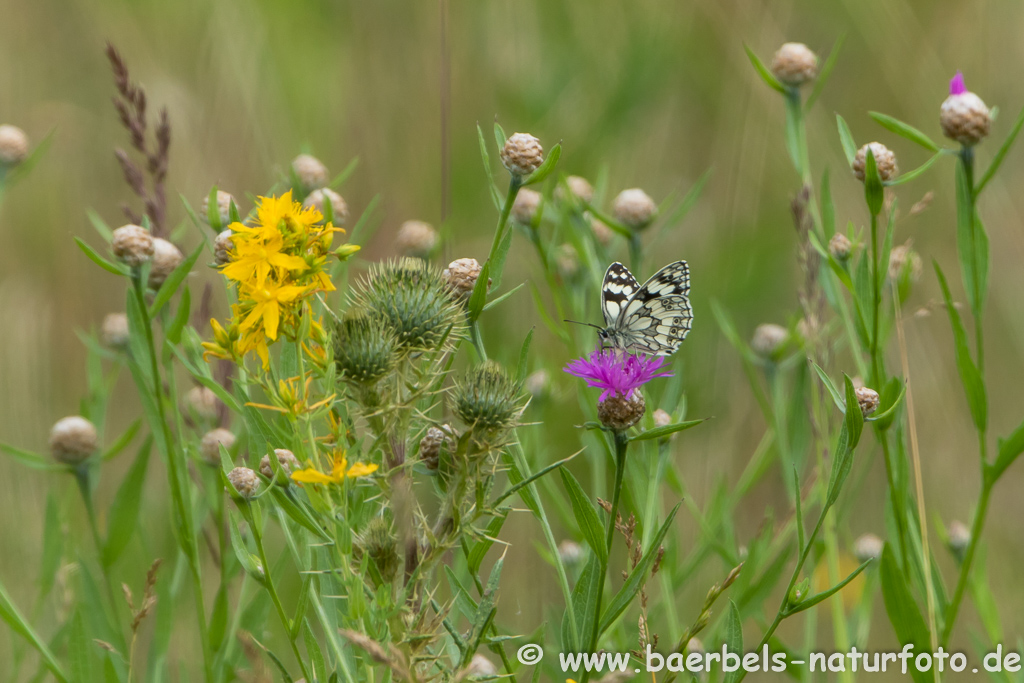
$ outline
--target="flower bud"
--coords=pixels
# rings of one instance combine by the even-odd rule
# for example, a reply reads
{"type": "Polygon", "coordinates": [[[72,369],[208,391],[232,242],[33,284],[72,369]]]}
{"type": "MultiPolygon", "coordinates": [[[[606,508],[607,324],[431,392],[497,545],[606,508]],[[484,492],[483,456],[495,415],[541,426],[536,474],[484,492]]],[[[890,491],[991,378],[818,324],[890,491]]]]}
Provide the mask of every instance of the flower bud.
{"type": "Polygon", "coordinates": [[[170,275],[181,263],[184,259],[182,252],[172,243],[161,238],[153,238],[153,253],[151,259],[151,267],[149,277],[149,287],[153,289],[159,289],[170,275]]]}
{"type": "Polygon", "coordinates": [[[779,81],[787,85],[799,87],[817,76],[818,58],[805,44],[791,42],[783,44],[776,52],[771,62],[770,71],[779,81]]]}
{"type": "Polygon", "coordinates": [[[234,234],[233,230],[227,229],[219,233],[215,239],[214,245],[215,261],[218,266],[228,264],[231,260],[231,254],[235,246],[232,238],[234,234]]]}
{"type": "Polygon", "coordinates": [[[855,390],[855,394],[862,413],[864,417],[871,415],[878,407],[880,399],[878,393],[873,389],[866,387],[860,387],[855,390]]]}
{"type": "Polygon", "coordinates": [[[672,418],[670,414],[664,410],[659,408],[653,414],[654,427],[659,428],[669,426],[672,422],[672,418]]]}
{"type": "Polygon", "coordinates": [[[563,203],[571,197],[585,204],[589,204],[593,200],[594,190],[589,181],[582,177],[578,176],[568,176],[565,180],[565,184],[568,188],[568,194],[565,189],[561,184],[555,189],[555,198],[563,203]]]}
{"type": "Polygon", "coordinates": [[[532,373],[525,378],[524,386],[529,394],[536,400],[546,396],[550,389],[551,382],[549,373],[546,370],[542,369],[532,373]]]}
{"type": "Polygon", "coordinates": [[[96,452],[98,448],[98,436],[96,428],[90,421],[80,416],[72,416],[63,418],[54,424],[51,430],[49,444],[53,458],[58,462],[69,465],[78,465],[96,452]]]}
{"type": "Polygon", "coordinates": [[[852,251],[852,242],[844,233],[836,233],[831,238],[828,246],[829,252],[834,259],[840,262],[846,261],[849,257],[852,251]]]}
{"type": "Polygon", "coordinates": [[[236,442],[236,436],[230,431],[224,428],[216,428],[206,433],[202,438],[200,444],[200,452],[203,458],[208,464],[217,465],[221,462],[220,446],[223,445],[226,450],[230,450],[236,442]]]}
{"type": "Polygon", "coordinates": [[[439,466],[442,447],[447,448],[450,452],[454,447],[454,441],[452,437],[452,428],[448,425],[443,425],[439,427],[432,426],[428,428],[419,445],[419,455],[425,466],[431,470],[436,470],[439,466]]]}
{"type": "Polygon", "coordinates": [[[410,220],[403,223],[399,229],[395,243],[398,251],[401,255],[411,257],[426,258],[432,253],[438,242],[438,234],[432,225],[426,222],[417,220],[410,220]]]}
{"type": "Polygon", "coordinates": [[[569,539],[565,539],[558,546],[558,553],[563,565],[567,565],[572,566],[577,564],[585,558],[586,553],[583,547],[578,543],[569,539]]]}
{"type": "Polygon", "coordinates": [[[528,188],[523,188],[519,190],[511,210],[513,219],[525,226],[532,226],[533,224],[542,200],[542,194],[528,188]]]}
{"type": "Polygon", "coordinates": [[[580,274],[580,263],[578,254],[575,248],[572,244],[567,243],[559,246],[555,255],[555,263],[557,271],[563,280],[571,280],[580,274]]]}
{"type": "Polygon", "coordinates": [[[959,562],[962,562],[967,549],[971,540],[971,533],[969,528],[963,523],[957,520],[953,520],[948,527],[948,546],[950,551],[959,562]]]}
{"type": "Polygon", "coordinates": [[[646,228],[654,219],[657,213],[657,207],[653,200],[641,189],[637,188],[623,190],[615,199],[612,207],[614,216],[619,222],[636,231],[646,228]]]}
{"type": "Polygon", "coordinates": [[[790,336],[788,329],[776,324],[763,324],[756,327],[751,343],[751,347],[758,356],[765,359],[772,359],[777,357],[789,340],[790,336]]]}
{"type": "Polygon", "coordinates": [[[342,321],[337,324],[334,340],[334,357],[338,370],[346,380],[366,385],[371,385],[389,373],[394,365],[397,340],[382,318],[358,308],[352,308],[345,315],[342,321]]]}
{"type": "MultiPolygon", "coordinates": [[[[285,482],[290,477],[291,473],[302,468],[295,456],[289,449],[275,449],[274,453],[285,477],[285,482]]],[[[274,480],[274,474],[272,462],[269,454],[262,456],[260,464],[260,473],[269,479],[274,480]]]]}
{"type": "Polygon", "coordinates": [[[981,98],[966,89],[962,74],[958,71],[950,84],[950,94],[942,104],[940,110],[940,123],[945,136],[967,146],[976,144],[989,134],[991,123],[990,111],[981,98]]]}
{"type": "Polygon", "coordinates": [[[515,133],[506,140],[500,153],[500,157],[503,165],[514,177],[523,178],[527,176],[539,167],[543,161],[543,149],[538,138],[526,133],[515,133]]]}
{"type": "Polygon", "coordinates": [[[876,534],[866,533],[855,540],[854,547],[854,555],[861,564],[869,559],[878,560],[883,553],[884,543],[876,534]]]}
{"type": "Polygon", "coordinates": [[[898,168],[895,154],[885,146],[877,142],[872,142],[863,146],[857,151],[852,166],[855,177],[862,182],[865,180],[867,151],[870,147],[873,154],[878,174],[882,181],[888,181],[895,178],[898,173],[898,168]]]}
{"type": "Polygon", "coordinates": [[[29,139],[25,132],[18,127],[8,124],[2,124],[0,128],[0,166],[12,167],[22,162],[29,155],[29,139]]]}
{"type": "Polygon", "coordinates": [[[501,431],[509,429],[515,425],[523,408],[523,399],[521,385],[513,380],[499,364],[490,361],[470,370],[462,381],[457,383],[450,395],[451,409],[467,425],[475,429],[486,431],[501,431]]]}
{"type": "Polygon", "coordinates": [[[236,467],[228,473],[227,478],[242,499],[248,500],[254,497],[260,486],[261,482],[254,470],[244,467],[236,467]]]}
{"type": "Polygon", "coordinates": [[[468,676],[489,677],[497,676],[498,671],[495,665],[484,655],[478,653],[474,654],[468,667],[466,673],[468,676]]]}
{"type": "Polygon", "coordinates": [[[800,603],[807,595],[810,588],[810,578],[805,578],[793,586],[788,596],[788,601],[790,605],[794,605],[800,603]]]}
{"type": "Polygon", "coordinates": [[[193,411],[199,418],[211,421],[217,419],[219,413],[220,401],[214,392],[205,386],[195,386],[188,391],[185,396],[185,405],[193,411]]]}
{"type": "MultiPolygon", "coordinates": [[[[237,202],[233,196],[229,193],[224,191],[218,190],[216,195],[217,211],[219,220],[221,226],[226,226],[231,222],[230,209],[231,204],[234,203],[237,210],[237,202]]],[[[203,198],[201,219],[205,221],[209,218],[209,194],[203,198]]]]}
{"type": "Polygon", "coordinates": [[[308,192],[317,189],[324,187],[328,182],[328,169],[320,160],[313,156],[308,154],[300,154],[293,161],[291,166],[292,170],[302,189],[308,192]]]}
{"type": "Polygon", "coordinates": [[[111,246],[114,255],[120,260],[133,268],[139,267],[144,263],[150,260],[154,253],[154,240],[149,231],[138,225],[129,224],[113,230],[111,246]]]}
{"type": "Polygon", "coordinates": [[[705,653],[705,649],[704,645],[701,640],[695,637],[690,638],[686,646],[686,653],[694,653],[703,654],[705,653]]]}
{"type": "Polygon", "coordinates": [[[473,258],[462,258],[451,262],[443,272],[443,276],[451,289],[458,297],[467,297],[472,293],[483,267],[473,258]]]}
{"type": "Polygon", "coordinates": [[[614,233],[606,224],[595,217],[588,214],[586,218],[596,241],[603,246],[607,246],[611,243],[614,233]]]}
{"type": "Polygon", "coordinates": [[[104,317],[101,327],[101,339],[104,346],[114,349],[123,349],[127,347],[129,340],[129,325],[127,317],[124,313],[111,313],[104,317]]]}
{"type": "Polygon", "coordinates": [[[344,225],[348,218],[349,214],[349,210],[346,202],[340,194],[328,188],[324,187],[313,191],[307,196],[302,205],[304,209],[313,208],[320,213],[324,215],[327,201],[329,200],[333,214],[332,224],[339,226],[344,225]]]}
{"type": "Polygon", "coordinates": [[[368,523],[366,528],[359,538],[359,544],[363,552],[367,554],[375,565],[382,580],[386,583],[390,583],[397,575],[400,564],[396,540],[391,530],[391,526],[386,518],[378,516],[372,518],[368,523]]]}
{"type": "Polygon", "coordinates": [[[598,418],[605,427],[617,431],[623,431],[637,424],[644,415],[646,404],[642,394],[638,391],[634,390],[629,398],[624,397],[618,394],[614,394],[598,403],[598,418]]]}
{"type": "Polygon", "coordinates": [[[892,280],[898,282],[905,272],[911,282],[919,279],[923,268],[921,258],[911,247],[909,240],[907,243],[893,247],[890,253],[888,268],[888,277],[892,280]]]}

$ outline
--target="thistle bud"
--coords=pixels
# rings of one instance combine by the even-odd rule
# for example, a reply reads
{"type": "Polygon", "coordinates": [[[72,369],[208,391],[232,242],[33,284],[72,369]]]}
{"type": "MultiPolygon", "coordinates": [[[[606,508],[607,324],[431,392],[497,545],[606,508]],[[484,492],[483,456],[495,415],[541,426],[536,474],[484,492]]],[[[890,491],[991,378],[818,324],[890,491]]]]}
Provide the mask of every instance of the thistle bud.
{"type": "Polygon", "coordinates": [[[496,362],[489,361],[469,371],[463,380],[456,384],[451,394],[452,411],[467,425],[475,429],[486,431],[500,431],[509,429],[515,425],[522,410],[523,406],[521,385],[513,380],[496,362]]]}
{"type": "MultiPolygon", "coordinates": [[[[218,190],[216,196],[216,208],[219,220],[221,226],[227,226],[231,221],[230,205],[234,202],[237,210],[237,203],[234,197],[229,193],[224,191],[218,190]]],[[[209,214],[209,194],[203,198],[201,220],[208,220],[209,214]]]]}
{"type": "Polygon", "coordinates": [[[818,57],[804,44],[791,42],[783,44],[776,52],[771,62],[770,71],[779,81],[787,85],[798,87],[816,77],[818,68],[818,57]]]}
{"type": "Polygon", "coordinates": [[[555,190],[555,198],[560,201],[564,202],[572,198],[585,204],[589,204],[593,200],[594,190],[591,184],[585,178],[578,176],[568,176],[565,180],[565,187],[559,185],[555,190]],[[565,190],[566,186],[568,189],[568,194],[565,190]]]}
{"type": "Polygon", "coordinates": [[[401,255],[409,257],[426,258],[432,253],[438,242],[438,234],[432,225],[426,222],[417,220],[410,220],[402,224],[397,234],[395,243],[398,251],[401,255]]]}
{"type": "Polygon", "coordinates": [[[537,169],[543,162],[543,149],[538,138],[526,133],[515,133],[506,140],[500,153],[500,157],[503,165],[513,177],[524,178],[537,169]]]}
{"type": "Polygon", "coordinates": [[[334,358],[339,371],[345,379],[364,385],[371,385],[388,374],[394,365],[397,341],[394,334],[387,326],[382,318],[361,309],[355,308],[348,311],[343,319],[336,327],[334,347],[334,358]]]}
{"type": "Polygon", "coordinates": [[[969,528],[963,523],[955,519],[948,527],[948,545],[949,549],[958,562],[962,562],[967,549],[970,544],[971,538],[971,533],[969,528]]]}
{"type": "Polygon", "coordinates": [[[333,215],[332,223],[339,226],[344,225],[348,218],[349,214],[349,210],[346,202],[341,195],[329,188],[324,187],[313,191],[307,196],[302,205],[304,209],[312,208],[324,215],[327,202],[329,201],[333,215]]]}
{"type": "Polygon", "coordinates": [[[558,546],[558,553],[563,565],[575,566],[585,558],[586,553],[583,547],[578,543],[572,540],[566,539],[561,542],[558,546]]]}
{"type": "Polygon", "coordinates": [[[120,260],[133,268],[139,267],[144,263],[150,260],[154,253],[154,240],[149,231],[138,225],[129,224],[113,230],[111,245],[114,255],[120,260]]]}
{"type": "Polygon", "coordinates": [[[659,428],[669,426],[672,422],[672,418],[670,414],[664,410],[659,408],[653,414],[654,427],[659,428]]]}
{"type": "Polygon", "coordinates": [[[220,446],[223,445],[226,450],[230,450],[236,442],[236,436],[230,431],[224,428],[216,428],[203,435],[200,442],[200,452],[205,462],[211,465],[219,465],[221,461],[220,446]]]}
{"type": "Polygon", "coordinates": [[[884,542],[876,534],[866,533],[855,540],[854,547],[854,554],[858,562],[862,563],[870,559],[876,560],[880,558],[883,552],[884,542]]]}
{"type": "Polygon", "coordinates": [[[442,447],[447,448],[450,452],[454,447],[454,441],[452,437],[452,428],[448,425],[443,425],[439,428],[434,426],[428,428],[419,445],[419,455],[425,466],[431,470],[436,470],[439,466],[442,447]]]}
{"type": "Polygon", "coordinates": [[[210,421],[217,419],[219,413],[220,401],[214,392],[205,386],[195,386],[188,391],[185,396],[185,405],[193,411],[199,418],[210,421]]]}
{"type": "Polygon", "coordinates": [[[598,418],[604,426],[615,431],[623,431],[637,424],[643,416],[646,408],[645,400],[639,391],[634,390],[631,396],[627,398],[615,393],[598,404],[598,418]]]}
{"type": "Polygon", "coordinates": [[[657,205],[641,188],[624,189],[615,199],[612,208],[615,219],[636,232],[650,225],[657,213],[657,205]]]}
{"type": "Polygon", "coordinates": [[[124,313],[112,313],[105,316],[101,326],[101,340],[104,346],[113,349],[123,349],[127,347],[129,340],[129,325],[127,317],[124,313]]]}
{"type": "Polygon", "coordinates": [[[496,667],[488,658],[481,654],[475,653],[466,671],[467,676],[490,677],[496,676],[498,672],[496,667]]]}
{"type": "Polygon", "coordinates": [[[443,276],[452,291],[459,297],[465,298],[471,294],[476,284],[482,269],[481,265],[474,258],[462,258],[451,262],[443,272],[443,276]]]}
{"type": "Polygon", "coordinates": [[[877,142],[871,142],[861,147],[856,154],[852,166],[853,173],[857,179],[863,182],[865,179],[867,150],[870,148],[874,158],[879,177],[884,182],[895,178],[898,173],[898,168],[895,154],[885,146],[877,142]]]}
{"type": "Polygon", "coordinates": [[[751,347],[757,355],[764,359],[776,359],[790,339],[790,335],[788,329],[776,324],[763,324],[756,327],[751,343],[751,347]]]}
{"type": "Polygon", "coordinates": [[[293,160],[291,168],[302,189],[308,192],[324,187],[328,182],[328,169],[320,160],[310,154],[301,154],[293,160]]]}
{"type": "Polygon", "coordinates": [[[382,580],[386,583],[391,582],[397,574],[400,563],[396,540],[391,531],[390,523],[383,517],[378,516],[371,519],[359,540],[361,548],[374,563],[382,580]]]}
{"type": "Polygon", "coordinates": [[[878,407],[880,400],[879,394],[873,389],[866,387],[860,387],[855,390],[855,394],[860,408],[864,417],[871,415],[878,407]]]}
{"type": "Polygon", "coordinates": [[[154,249],[151,260],[151,266],[149,278],[149,286],[153,289],[159,289],[170,275],[181,263],[184,259],[182,252],[172,243],[161,238],[153,238],[153,245],[154,249]]]}
{"type": "Polygon", "coordinates": [[[261,485],[261,482],[254,470],[244,467],[234,467],[227,475],[228,480],[242,499],[249,500],[253,498],[261,485]]]}
{"type": "Polygon", "coordinates": [[[519,190],[511,210],[512,217],[519,223],[525,226],[532,226],[535,219],[543,197],[540,193],[528,188],[523,188],[519,190]]]}
{"type": "Polygon", "coordinates": [[[54,424],[51,430],[49,444],[53,458],[58,462],[69,465],[78,465],[96,452],[98,448],[98,436],[96,428],[90,421],[80,416],[72,416],[63,418],[54,424]]]}
{"type": "Polygon", "coordinates": [[[967,146],[976,144],[989,134],[991,123],[990,111],[981,98],[966,89],[962,74],[958,71],[950,84],[950,94],[942,104],[940,110],[940,123],[945,136],[967,146]]]}
{"type": "Polygon", "coordinates": [[[231,260],[231,253],[234,249],[234,243],[232,238],[234,234],[233,230],[227,229],[218,234],[215,240],[214,245],[215,261],[218,266],[228,264],[231,260]]]}
{"type": "Polygon", "coordinates": [[[18,127],[8,124],[2,124],[0,128],[0,166],[12,167],[18,165],[29,155],[29,139],[25,132],[18,127]]]}
{"type": "Polygon", "coordinates": [[[849,257],[852,251],[852,242],[844,233],[835,233],[828,243],[829,252],[834,259],[840,262],[846,261],[849,257]]]}
{"type": "MultiPolygon", "coordinates": [[[[290,477],[291,473],[302,468],[295,456],[289,449],[275,449],[274,453],[286,480],[290,477]]],[[[274,476],[273,465],[269,454],[262,456],[260,464],[260,473],[269,479],[274,480],[274,476]]]]}

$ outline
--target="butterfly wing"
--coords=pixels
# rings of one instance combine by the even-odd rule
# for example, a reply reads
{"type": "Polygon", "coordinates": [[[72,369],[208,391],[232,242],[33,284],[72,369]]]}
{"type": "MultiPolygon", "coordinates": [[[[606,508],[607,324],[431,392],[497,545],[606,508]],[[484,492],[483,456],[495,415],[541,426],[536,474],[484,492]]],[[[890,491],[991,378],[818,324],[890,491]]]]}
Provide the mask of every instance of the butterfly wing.
{"type": "Polygon", "coordinates": [[[670,355],[677,350],[691,328],[693,315],[689,300],[689,270],[685,261],[678,261],[664,267],[653,276],[629,298],[624,307],[620,307],[620,318],[617,325],[620,336],[629,339],[631,348],[653,355],[670,355]]]}
{"type": "Polygon", "coordinates": [[[601,299],[602,309],[606,326],[610,328],[615,327],[625,306],[630,299],[640,288],[639,283],[626,267],[621,263],[615,262],[608,267],[603,281],[601,299]]]}

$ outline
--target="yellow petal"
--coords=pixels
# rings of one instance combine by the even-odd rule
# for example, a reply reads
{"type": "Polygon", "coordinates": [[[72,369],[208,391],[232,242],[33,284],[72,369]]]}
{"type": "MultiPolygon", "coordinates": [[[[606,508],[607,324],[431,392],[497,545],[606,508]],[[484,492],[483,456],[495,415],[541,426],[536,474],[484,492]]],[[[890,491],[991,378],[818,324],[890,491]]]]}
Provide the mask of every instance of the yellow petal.
{"type": "Polygon", "coordinates": [[[355,478],[369,475],[375,472],[380,467],[376,464],[366,464],[357,462],[348,470],[347,475],[350,478],[355,478]]]}
{"type": "Polygon", "coordinates": [[[329,476],[313,468],[308,468],[302,470],[296,471],[292,473],[291,477],[294,481],[302,483],[325,484],[334,483],[334,480],[329,476]]]}

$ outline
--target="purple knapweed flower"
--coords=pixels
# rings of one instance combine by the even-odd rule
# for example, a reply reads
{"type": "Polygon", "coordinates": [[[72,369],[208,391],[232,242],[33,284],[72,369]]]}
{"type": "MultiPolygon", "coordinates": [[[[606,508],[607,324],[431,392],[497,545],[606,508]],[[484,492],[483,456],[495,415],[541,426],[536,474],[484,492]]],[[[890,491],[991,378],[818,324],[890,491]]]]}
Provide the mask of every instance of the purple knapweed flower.
{"type": "Polygon", "coordinates": [[[671,376],[667,369],[663,369],[664,357],[658,356],[633,355],[618,349],[598,349],[587,356],[570,362],[565,366],[564,371],[585,380],[589,386],[604,389],[599,400],[603,401],[613,395],[618,395],[627,399],[632,397],[634,391],[655,378],[671,376]]]}
{"type": "Polygon", "coordinates": [[[969,91],[967,90],[962,72],[958,70],[950,82],[950,95],[961,95],[969,91]]]}

